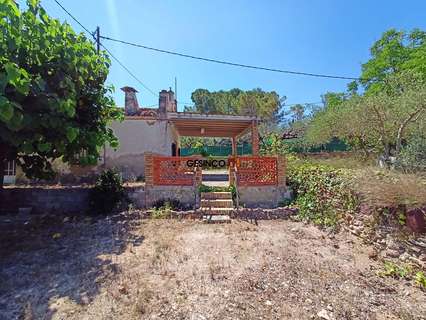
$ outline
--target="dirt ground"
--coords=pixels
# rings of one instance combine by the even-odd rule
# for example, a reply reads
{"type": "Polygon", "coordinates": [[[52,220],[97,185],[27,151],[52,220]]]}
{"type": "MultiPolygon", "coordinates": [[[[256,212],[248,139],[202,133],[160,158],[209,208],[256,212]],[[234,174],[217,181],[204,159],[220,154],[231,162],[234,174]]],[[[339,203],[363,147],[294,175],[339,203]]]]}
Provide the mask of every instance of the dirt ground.
{"type": "Polygon", "coordinates": [[[47,217],[18,222],[3,220],[0,224],[0,319],[246,319],[426,319],[426,293],[410,283],[390,278],[381,278],[375,274],[382,264],[368,258],[369,247],[362,244],[358,238],[343,232],[333,236],[313,226],[291,221],[260,221],[258,226],[239,220],[225,225],[214,225],[185,220],[144,220],[135,212],[104,219],[76,219],[47,217]]]}

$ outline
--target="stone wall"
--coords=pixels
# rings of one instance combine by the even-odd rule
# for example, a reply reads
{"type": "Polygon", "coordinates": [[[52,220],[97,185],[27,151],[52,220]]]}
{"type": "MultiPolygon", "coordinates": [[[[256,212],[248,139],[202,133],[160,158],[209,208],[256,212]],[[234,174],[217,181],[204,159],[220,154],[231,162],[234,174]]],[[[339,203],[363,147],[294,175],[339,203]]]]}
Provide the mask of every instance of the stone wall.
{"type": "Polygon", "coordinates": [[[177,200],[186,207],[190,208],[194,208],[197,202],[197,197],[198,191],[195,186],[148,186],[145,191],[146,207],[151,207],[156,201],[163,200],[177,200]]]}
{"type": "Polygon", "coordinates": [[[246,187],[238,187],[240,205],[249,208],[276,208],[282,200],[290,198],[290,194],[285,186],[248,186],[246,187]]]}
{"type": "MultiPolygon", "coordinates": [[[[20,208],[32,208],[31,212],[37,214],[42,214],[47,213],[52,214],[56,213],[79,214],[86,214],[89,207],[89,197],[90,187],[82,187],[5,187],[0,196],[0,213],[17,213],[20,208]]],[[[128,195],[132,202],[134,208],[145,208],[145,188],[142,184],[137,186],[129,186],[125,188],[128,195]]]]}

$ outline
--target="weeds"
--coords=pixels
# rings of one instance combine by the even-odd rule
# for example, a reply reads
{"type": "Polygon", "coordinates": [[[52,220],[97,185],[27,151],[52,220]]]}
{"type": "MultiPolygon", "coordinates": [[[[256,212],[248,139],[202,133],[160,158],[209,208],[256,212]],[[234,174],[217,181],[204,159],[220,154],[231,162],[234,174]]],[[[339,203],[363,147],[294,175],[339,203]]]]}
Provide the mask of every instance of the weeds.
{"type": "Polygon", "coordinates": [[[400,266],[394,263],[389,261],[385,261],[384,264],[384,270],[379,272],[378,275],[383,277],[387,276],[395,278],[408,278],[412,271],[411,267],[407,265],[403,266],[400,266]]]}
{"type": "Polygon", "coordinates": [[[166,202],[164,206],[157,208],[154,207],[152,211],[151,218],[156,219],[162,219],[169,218],[171,215],[172,208],[170,204],[171,203],[166,202]]]}
{"type": "Polygon", "coordinates": [[[382,277],[391,277],[397,279],[404,279],[414,281],[414,284],[418,286],[424,291],[426,288],[426,277],[423,271],[415,272],[410,265],[398,265],[390,261],[385,261],[384,263],[383,270],[378,272],[377,274],[382,277]]]}
{"type": "Polygon", "coordinates": [[[426,275],[421,271],[420,271],[416,273],[414,278],[415,282],[416,286],[417,285],[424,290],[426,289],[426,275]]]}

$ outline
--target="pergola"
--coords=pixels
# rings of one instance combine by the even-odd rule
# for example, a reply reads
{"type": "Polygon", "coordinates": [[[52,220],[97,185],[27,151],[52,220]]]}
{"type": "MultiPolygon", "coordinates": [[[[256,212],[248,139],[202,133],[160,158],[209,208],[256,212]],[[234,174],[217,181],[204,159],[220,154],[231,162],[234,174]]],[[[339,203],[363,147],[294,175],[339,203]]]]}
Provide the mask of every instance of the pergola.
{"type": "Polygon", "coordinates": [[[253,155],[258,155],[259,151],[258,118],[251,116],[227,115],[218,115],[191,113],[179,112],[167,114],[168,121],[174,126],[179,136],[210,137],[224,137],[232,139],[232,154],[236,155],[237,139],[247,133],[251,132],[252,152],[253,155]]]}

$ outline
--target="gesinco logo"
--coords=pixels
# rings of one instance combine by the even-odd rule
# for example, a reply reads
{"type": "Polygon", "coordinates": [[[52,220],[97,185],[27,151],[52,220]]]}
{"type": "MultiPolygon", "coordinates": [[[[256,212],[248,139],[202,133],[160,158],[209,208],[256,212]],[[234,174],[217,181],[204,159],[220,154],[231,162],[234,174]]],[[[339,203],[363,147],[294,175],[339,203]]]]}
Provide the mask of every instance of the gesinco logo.
{"type": "Polygon", "coordinates": [[[218,159],[193,159],[195,160],[189,159],[186,163],[188,167],[204,167],[220,168],[227,167],[228,165],[228,161],[224,159],[216,160],[218,159]]]}

